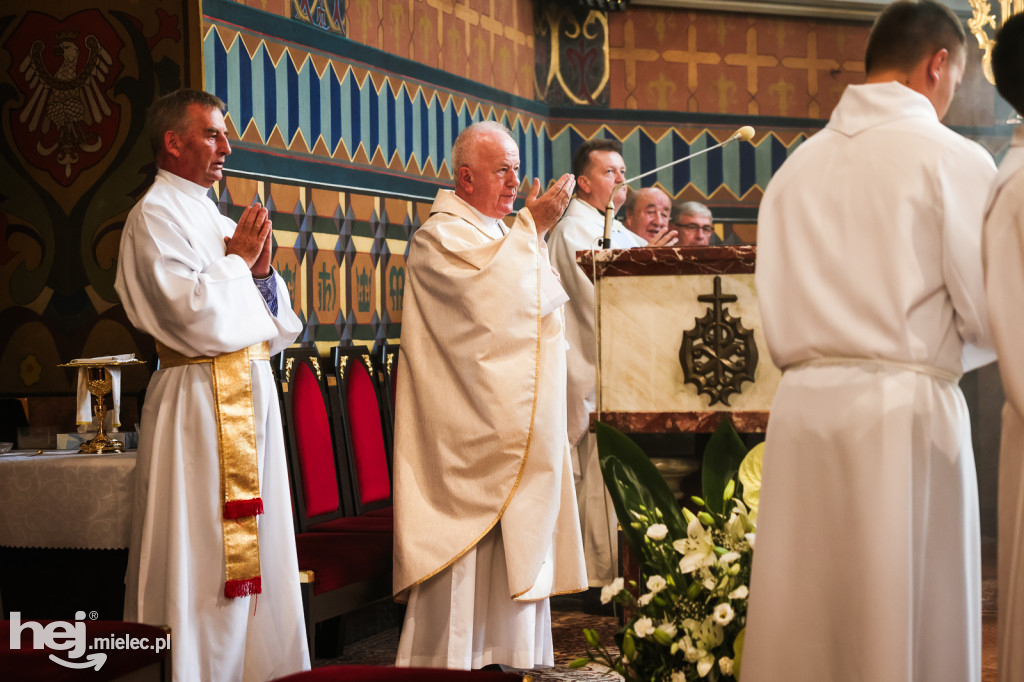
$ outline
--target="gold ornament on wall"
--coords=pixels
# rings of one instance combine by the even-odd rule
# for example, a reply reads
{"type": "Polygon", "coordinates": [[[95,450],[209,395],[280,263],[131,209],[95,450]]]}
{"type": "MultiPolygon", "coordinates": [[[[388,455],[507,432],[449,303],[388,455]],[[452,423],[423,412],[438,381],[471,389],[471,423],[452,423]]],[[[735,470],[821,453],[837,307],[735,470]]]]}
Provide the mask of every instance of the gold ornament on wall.
{"type": "Polygon", "coordinates": [[[995,42],[995,35],[1001,26],[1013,15],[1024,11],[1024,0],[996,0],[1001,10],[1001,17],[997,19],[992,7],[993,3],[986,0],[969,0],[973,12],[972,16],[968,21],[968,27],[977,40],[983,52],[982,62],[984,75],[989,82],[995,84],[991,66],[991,55],[995,42]]]}

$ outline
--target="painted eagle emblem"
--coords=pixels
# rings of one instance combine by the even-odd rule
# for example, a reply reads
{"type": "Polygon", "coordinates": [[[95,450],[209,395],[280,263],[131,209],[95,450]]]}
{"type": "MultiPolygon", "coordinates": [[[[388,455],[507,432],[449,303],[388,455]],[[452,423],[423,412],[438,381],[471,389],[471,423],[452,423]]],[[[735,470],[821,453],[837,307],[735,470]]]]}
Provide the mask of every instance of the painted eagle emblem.
{"type": "Polygon", "coordinates": [[[47,147],[41,139],[37,142],[37,151],[45,157],[57,151],[57,162],[65,168],[66,177],[71,175],[71,166],[79,160],[79,151],[92,152],[102,148],[102,138],[86,128],[112,113],[110,107],[99,86],[106,81],[112,62],[111,57],[93,34],[85,38],[85,46],[89,51],[84,67],[78,70],[81,49],[75,41],[78,33],[61,31],[57,33],[52,50],[62,60],[60,66],[51,74],[44,60],[44,43],[38,40],[33,43],[30,53],[21,63],[19,70],[24,76],[31,92],[31,97],[19,117],[20,122],[27,123],[29,130],[44,135],[48,133],[52,124],[57,130],[57,140],[47,147]]]}

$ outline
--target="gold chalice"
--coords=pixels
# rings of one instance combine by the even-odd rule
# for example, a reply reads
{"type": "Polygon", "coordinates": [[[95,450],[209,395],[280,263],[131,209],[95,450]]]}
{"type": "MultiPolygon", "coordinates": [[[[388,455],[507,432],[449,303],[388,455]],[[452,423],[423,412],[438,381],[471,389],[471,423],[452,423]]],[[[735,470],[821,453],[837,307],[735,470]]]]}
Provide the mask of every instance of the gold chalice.
{"type": "Polygon", "coordinates": [[[122,452],[124,448],[123,442],[109,438],[105,431],[105,422],[106,412],[105,397],[112,391],[112,383],[104,367],[89,367],[86,384],[89,391],[94,398],[94,414],[98,425],[96,436],[80,445],[79,452],[96,454],[111,452],[122,452]]]}
{"type": "Polygon", "coordinates": [[[118,453],[123,452],[125,446],[122,442],[110,438],[105,432],[105,421],[107,410],[105,397],[113,391],[113,383],[106,368],[144,365],[144,361],[136,360],[133,355],[126,356],[112,356],[104,358],[82,359],[60,364],[58,366],[82,369],[86,370],[86,386],[93,399],[93,413],[98,425],[95,437],[80,444],[79,453],[97,454],[113,452],[118,453]]]}

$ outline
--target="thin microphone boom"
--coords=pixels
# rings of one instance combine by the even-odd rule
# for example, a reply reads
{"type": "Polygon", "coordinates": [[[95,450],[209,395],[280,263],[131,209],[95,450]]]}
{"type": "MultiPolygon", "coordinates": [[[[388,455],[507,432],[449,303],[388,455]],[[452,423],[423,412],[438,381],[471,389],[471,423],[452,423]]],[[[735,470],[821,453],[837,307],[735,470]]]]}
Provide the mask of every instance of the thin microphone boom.
{"type": "Polygon", "coordinates": [[[609,197],[608,204],[605,211],[605,223],[602,244],[603,249],[611,248],[610,232],[614,213],[613,197],[620,188],[632,182],[682,162],[704,154],[723,146],[736,139],[747,141],[753,138],[754,132],[753,126],[743,126],[727,139],[717,144],[668,163],[621,182],[615,185],[609,197]]]}

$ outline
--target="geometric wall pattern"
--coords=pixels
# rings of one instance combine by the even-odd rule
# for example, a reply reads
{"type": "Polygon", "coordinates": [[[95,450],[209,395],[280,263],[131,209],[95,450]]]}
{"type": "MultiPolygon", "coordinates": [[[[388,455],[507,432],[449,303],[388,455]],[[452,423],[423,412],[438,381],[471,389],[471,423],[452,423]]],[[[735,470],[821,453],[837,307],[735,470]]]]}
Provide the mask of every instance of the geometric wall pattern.
{"type": "MultiPolygon", "coordinates": [[[[252,201],[264,202],[272,211],[276,245],[274,264],[288,282],[294,307],[306,326],[298,342],[319,347],[323,354],[334,343],[372,344],[399,339],[408,238],[426,217],[437,188],[451,186],[450,146],[460,130],[474,121],[497,120],[510,127],[520,146],[524,195],[534,176],[546,185],[568,170],[572,154],[581,142],[596,136],[620,139],[631,176],[717,144],[750,118],[641,112],[609,117],[608,109],[552,106],[512,95],[432,69],[422,69],[344,38],[241,7],[213,0],[204,5],[203,45],[205,88],[225,100],[234,149],[224,179],[214,191],[224,213],[235,217],[252,201]]],[[[817,128],[816,122],[763,120],[779,128],[762,132],[751,142],[736,142],[638,181],[635,186],[659,185],[674,197],[705,200],[716,206],[716,215],[753,223],[757,203],[772,174],[798,144],[817,128]]]]}
{"type": "MultiPolygon", "coordinates": [[[[267,150],[284,159],[334,162],[308,166],[305,174],[298,165],[290,178],[387,191],[397,177],[407,180],[404,193],[430,199],[436,187],[451,185],[450,146],[460,130],[472,122],[487,119],[502,121],[515,133],[522,156],[524,185],[537,176],[546,185],[567,170],[573,152],[581,141],[595,136],[621,139],[629,173],[640,173],[717,143],[730,135],[741,120],[718,115],[718,125],[686,125],[687,115],[676,115],[676,125],[643,126],[634,121],[597,125],[591,120],[603,116],[599,110],[571,108],[576,120],[553,130],[544,109],[525,99],[504,104],[435,85],[416,82],[341,57],[276,43],[246,31],[213,23],[204,35],[206,87],[227,102],[229,123],[236,130],[240,149],[267,150]]],[[[795,131],[770,131],[755,138],[756,143],[734,142],[691,163],[678,165],[641,181],[642,186],[658,184],[672,195],[736,203],[749,196],[756,202],[774,171],[814,126],[795,131]]]]}
{"type": "Polygon", "coordinates": [[[224,214],[237,219],[245,207],[256,201],[268,206],[274,226],[275,250],[272,264],[287,282],[293,308],[306,327],[296,342],[318,347],[323,355],[340,341],[368,346],[399,338],[405,277],[405,261],[409,236],[426,214],[430,204],[358,193],[306,188],[300,185],[265,182],[228,175],[211,192],[224,214]]]}

